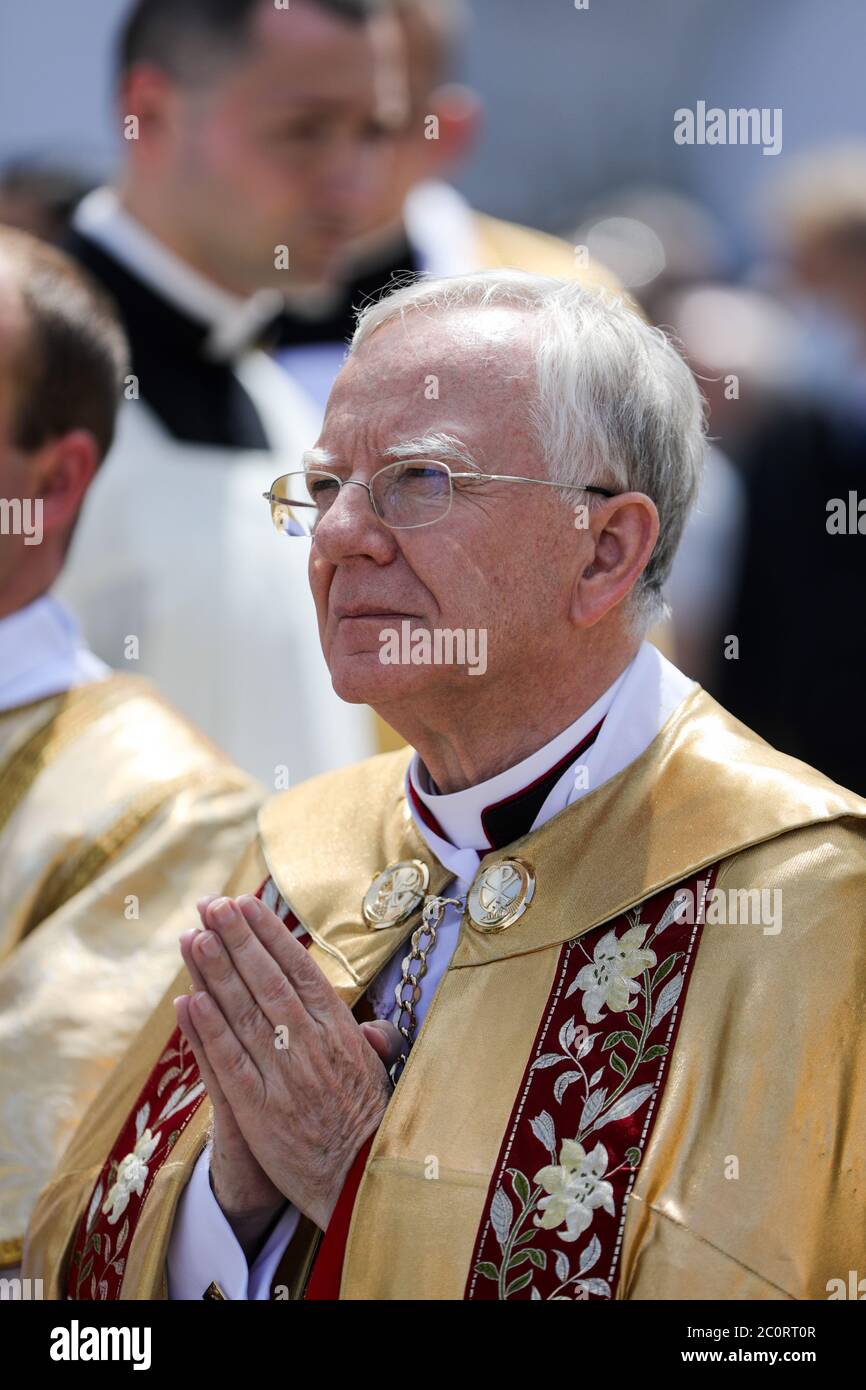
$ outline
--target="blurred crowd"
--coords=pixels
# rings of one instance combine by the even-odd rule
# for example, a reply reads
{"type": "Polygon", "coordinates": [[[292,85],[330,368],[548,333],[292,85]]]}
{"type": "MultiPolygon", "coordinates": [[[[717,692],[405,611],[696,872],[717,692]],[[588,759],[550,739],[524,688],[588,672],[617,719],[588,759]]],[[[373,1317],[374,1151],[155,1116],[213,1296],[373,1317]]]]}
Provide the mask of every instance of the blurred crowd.
{"type": "Polygon", "coordinates": [[[112,295],[131,342],[132,363],[117,438],[85,504],[58,593],[78,614],[92,649],[111,666],[123,668],[131,635],[140,669],[246,769],[268,783],[285,762],[292,781],[388,745],[388,732],[364,713],[337,706],[320,663],[304,578],[270,534],[260,493],[312,443],[358,307],[397,279],[505,264],[564,276],[583,264],[590,282],[619,282],[651,322],[678,339],[706,397],[711,441],[700,504],[682,545],[669,590],[670,620],[655,636],[677,663],[765,738],[848,786],[866,792],[866,758],[856,716],[866,660],[866,626],[845,595],[858,592],[866,491],[866,141],[816,149],[806,158],[769,161],[751,259],[735,251],[725,226],[685,188],[613,187],[556,237],[484,216],[448,182],[472,155],[483,113],[477,93],[455,80],[467,18],[460,0],[298,0],[289,13],[271,5],[142,0],[132,5],[117,46],[116,89],[120,158],[106,186],[92,188],[76,170],[22,154],[0,172],[0,222],[63,247],[112,295]]]}

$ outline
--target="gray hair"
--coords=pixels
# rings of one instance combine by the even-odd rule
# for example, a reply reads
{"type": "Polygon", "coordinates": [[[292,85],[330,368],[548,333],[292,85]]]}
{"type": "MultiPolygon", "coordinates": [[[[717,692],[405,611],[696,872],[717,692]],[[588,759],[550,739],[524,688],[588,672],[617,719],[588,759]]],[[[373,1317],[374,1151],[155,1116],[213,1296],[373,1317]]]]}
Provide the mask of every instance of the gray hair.
{"type": "MultiPolygon", "coordinates": [[[[644,493],[654,501],[661,521],[657,545],[631,596],[633,624],[642,631],[668,612],[662,594],[689,511],[697,497],[705,451],[705,404],[690,370],[666,333],[647,324],[623,300],[605,290],[584,288],[580,283],[522,271],[493,269],[451,277],[423,278],[388,294],[361,310],[348,353],[355,354],[378,328],[413,309],[443,313],[459,309],[507,306],[536,314],[532,340],[537,391],[530,415],[549,477],[564,484],[585,483],[644,493]]],[[[573,503],[574,492],[561,494],[573,503]]]]}

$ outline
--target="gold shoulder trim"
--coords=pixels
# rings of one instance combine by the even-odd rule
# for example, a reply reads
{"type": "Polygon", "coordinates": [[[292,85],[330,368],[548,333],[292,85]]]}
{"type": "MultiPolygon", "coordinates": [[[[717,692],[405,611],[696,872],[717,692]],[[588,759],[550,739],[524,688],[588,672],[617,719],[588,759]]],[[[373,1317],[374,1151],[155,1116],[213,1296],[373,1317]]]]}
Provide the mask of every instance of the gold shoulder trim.
{"type": "Polygon", "coordinates": [[[145,691],[152,694],[150,684],[138,677],[116,676],[71,690],[58,697],[50,697],[45,702],[50,711],[48,718],[14,751],[3,769],[2,788],[0,795],[0,833],[42,769],[97,719],[112,711],[119,705],[145,691]]]}
{"type": "Polygon", "coordinates": [[[233,776],[228,766],[225,770],[206,769],[200,772],[191,772],[143,792],[110,827],[95,839],[84,844],[77,853],[70,855],[46,882],[42,892],[34,903],[23,927],[22,936],[26,935],[96,878],[102,871],[153,818],[173,799],[186,791],[202,794],[211,788],[215,791],[242,790],[249,784],[243,774],[233,776]]]}

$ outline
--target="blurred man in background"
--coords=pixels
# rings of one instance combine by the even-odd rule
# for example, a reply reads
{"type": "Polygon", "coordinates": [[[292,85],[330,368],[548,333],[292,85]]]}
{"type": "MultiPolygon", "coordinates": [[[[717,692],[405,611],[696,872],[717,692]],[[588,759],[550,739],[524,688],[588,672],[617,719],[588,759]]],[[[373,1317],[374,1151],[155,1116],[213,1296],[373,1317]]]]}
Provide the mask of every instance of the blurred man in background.
{"type": "Polygon", "coordinates": [[[119,45],[118,106],[125,140],[116,188],[96,190],[78,209],[71,250],[116,298],[132,343],[132,369],[117,442],[82,526],[63,587],[100,656],[117,666],[125,660],[129,636],[137,639],[138,665],[241,764],[274,787],[370,752],[373,737],[370,713],[338,702],[318,661],[318,641],[303,561],[263,526],[257,508],[274,478],[297,464],[318,431],[319,412],[257,346],[290,284],[316,287],[338,275],[341,253],[377,205],[386,168],[384,147],[400,93],[386,11],[373,0],[297,0],[286,10],[264,0],[138,0],[127,17],[119,45]]]}
{"type": "Polygon", "coordinates": [[[779,747],[861,792],[866,791],[866,745],[859,733],[862,705],[861,675],[866,668],[866,629],[850,598],[863,588],[863,537],[866,526],[866,146],[827,150],[800,163],[780,186],[772,209],[776,245],[787,273],[789,297],[803,321],[807,351],[790,398],[757,433],[744,460],[748,516],[738,588],[728,622],[728,635],[713,688],[734,713],[779,747]]]}
{"type": "Polygon", "coordinates": [[[453,275],[484,268],[514,268],[618,288],[618,280],[564,239],[477,212],[449,181],[472,150],[483,116],[478,94],[455,79],[460,71],[470,14],[464,0],[392,0],[405,67],[404,117],[388,146],[388,174],[355,242],[343,280],[318,298],[292,298],[278,328],[277,358],[323,408],[355,328],[356,312],[396,282],[406,283],[420,275],[453,275]]]}
{"type": "MultiPolygon", "coordinates": [[[[479,96],[454,78],[459,73],[470,13],[463,0],[393,0],[401,58],[405,62],[402,116],[387,147],[388,173],[355,241],[341,281],[319,293],[289,292],[286,310],[279,320],[274,341],[276,359],[324,410],[334,380],[343,363],[359,310],[399,283],[405,284],[422,275],[454,275],[485,268],[515,268],[620,290],[619,282],[604,266],[564,239],[477,212],[447,180],[469,153],[477,135],[482,115],[479,96]]],[[[382,752],[402,746],[403,739],[376,716],[376,742],[382,752]]]]}
{"type": "Polygon", "coordinates": [[[0,1269],[16,1264],[33,1200],[86,1107],[176,970],[177,941],[199,897],[216,879],[228,878],[254,834],[258,789],[138,677],[115,675],[83,645],[73,618],[48,591],[59,573],[86,492],[110,443],[128,357],[122,330],[107,302],[63,254],[22,233],[0,228],[0,832],[0,1269]]]}

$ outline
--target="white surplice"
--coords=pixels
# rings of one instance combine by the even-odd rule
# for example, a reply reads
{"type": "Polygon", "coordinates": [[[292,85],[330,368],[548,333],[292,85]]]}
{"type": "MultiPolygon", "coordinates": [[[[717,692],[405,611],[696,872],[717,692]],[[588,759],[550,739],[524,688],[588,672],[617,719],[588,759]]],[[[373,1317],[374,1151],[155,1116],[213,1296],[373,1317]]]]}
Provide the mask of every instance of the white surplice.
{"type": "Polygon", "coordinates": [[[213,353],[233,356],[233,370],[255,404],[274,449],[242,450],[191,444],[173,437],[143,399],[123,402],[115,444],[90,489],[57,593],[78,614],[90,645],[113,668],[150,677],[166,697],[237,762],[272,790],[374,753],[374,723],[367,707],[344,704],[334,693],[322,655],[307,574],[309,542],[276,533],[262,495],[281,473],[302,467],[301,453],[315,442],[322,422],[319,407],[263,351],[241,348],[275,305],[269,291],[244,302],[209,284],[140,227],[107,190],[99,190],[78,209],[76,227],[183,312],[210,325],[213,353]]]}

